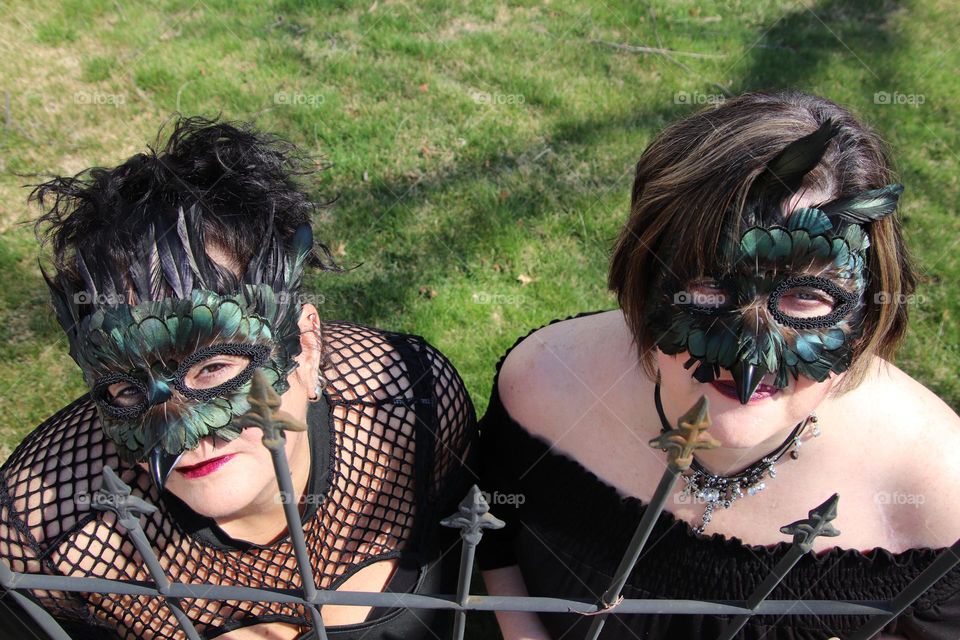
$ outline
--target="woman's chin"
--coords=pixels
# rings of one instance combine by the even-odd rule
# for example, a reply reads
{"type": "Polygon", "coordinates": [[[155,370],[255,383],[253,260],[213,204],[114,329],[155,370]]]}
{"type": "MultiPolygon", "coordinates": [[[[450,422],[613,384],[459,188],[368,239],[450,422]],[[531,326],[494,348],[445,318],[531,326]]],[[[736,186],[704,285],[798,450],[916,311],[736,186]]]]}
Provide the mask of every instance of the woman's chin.
{"type": "Polygon", "coordinates": [[[242,511],[250,505],[259,493],[253,487],[249,487],[243,478],[231,478],[225,477],[211,478],[182,479],[168,487],[170,491],[188,505],[192,510],[200,515],[211,518],[223,518],[242,511]]]}

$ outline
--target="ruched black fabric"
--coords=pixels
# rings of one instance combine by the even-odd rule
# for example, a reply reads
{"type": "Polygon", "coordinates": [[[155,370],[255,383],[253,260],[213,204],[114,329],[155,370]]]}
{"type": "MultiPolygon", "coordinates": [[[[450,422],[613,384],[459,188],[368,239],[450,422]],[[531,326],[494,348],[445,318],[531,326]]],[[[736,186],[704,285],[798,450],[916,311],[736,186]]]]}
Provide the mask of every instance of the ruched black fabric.
{"type": "MultiPolygon", "coordinates": [[[[524,497],[519,506],[493,503],[492,513],[508,523],[504,530],[487,531],[478,549],[478,563],[483,570],[518,564],[531,595],[596,600],[608,585],[646,506],[641,500],[623,495],[571,458],[552,449],[550,443],[526,430],[508,414],[498,396],[499,373],[506,355],[525,338],[520,338],[499,361],[487,412],[480,422],[482,486],[487,493],[524,497]]],[[[768,547],[752,545],[719,534],[697,535],[689,524],[664,511],[624,589],[624,597],[718,600],[745,600],[790,547],[789,541],[768,547]]],[[[806,554],[769,597],[775,599],[842,600],[886,600],[894,597],[944,550],[915,547],[898,554],[879,548],[866,552],[835,547],[820,554],[806,554]]],[[[960,636],[960,568],[954,568],[884,630],[915,640],[957,640],[960,636]]],[[[726,621],[724,616],[612,614],[600,638],[656,640],[716,638],[726,621]]],[[[866,621],[866,616],[753,616],[737,638],[749,640],[821,640],[835,636],[846,638],[866,621]]],[[[567,640],[583,637],[591,619],[573,614],[540,614],[552,637],[567,640]]]]}

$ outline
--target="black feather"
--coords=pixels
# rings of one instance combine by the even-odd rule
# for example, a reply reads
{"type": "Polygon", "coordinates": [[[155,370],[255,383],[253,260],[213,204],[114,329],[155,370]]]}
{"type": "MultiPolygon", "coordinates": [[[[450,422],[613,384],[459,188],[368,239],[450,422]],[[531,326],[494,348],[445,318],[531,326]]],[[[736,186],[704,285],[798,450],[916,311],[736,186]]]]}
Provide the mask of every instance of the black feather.
{"type": "Polygon", "coordinates": [[[890,184],[882,188],[866,191],[853,196],[838,199],[819,207],[830,218],[854,224],[861,224],[881,219],[895,211],[904,187],[899,184],[890,184]]]}
{"type": "Polygon", "coordinates": [[[759,176],[751,189],[755,193],[760,214],[764,215],[770,212],[779,211],[782,201],[800,189],[804,176],[817,166],[824,154],[830,141],[839,132],[839,127],[830,119],[826,119],[817,130],[790,143],[768,163],[763,173],[759,176]]]}

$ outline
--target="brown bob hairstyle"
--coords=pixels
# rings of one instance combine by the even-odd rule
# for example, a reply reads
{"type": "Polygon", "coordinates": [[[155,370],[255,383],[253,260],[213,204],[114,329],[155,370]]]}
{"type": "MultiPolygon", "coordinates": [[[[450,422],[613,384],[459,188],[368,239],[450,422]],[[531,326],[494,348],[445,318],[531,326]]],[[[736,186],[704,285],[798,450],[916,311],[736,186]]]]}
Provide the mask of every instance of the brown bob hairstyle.
{"type": "MultiPolygon", "coordinates": [[[[629,217],[614,246],[607,286],[615,292],[634,337],[644,369],[652,378],[655,374],[655,336],[644,320],[646,303],[657,299],[654,289],[660,273],[668,272],[686,277],[723,271],[730,265],[721,263],[730,239],[739,237],[751,184],[775,155],[791,142],[814,131],[828,118],[840,127],[818,166],[806,176],[801,189],[821,194],[824,202],[895,182],[885,142],[846,109],[821,97],[794,91],[771,93],[748,93],[682,119],[661,132],[646,149],[637,163],[629,217]]],[[[867,259],[869,283],[862,336],[853,343],[852,365],[835,390],[841,393],[861,383],[870,364],[871,354],[891,360],[904,336],[908,320],[907,297],[914,292],[917,279],[895,214],[865,226],[871,242],[867,259]]]]}

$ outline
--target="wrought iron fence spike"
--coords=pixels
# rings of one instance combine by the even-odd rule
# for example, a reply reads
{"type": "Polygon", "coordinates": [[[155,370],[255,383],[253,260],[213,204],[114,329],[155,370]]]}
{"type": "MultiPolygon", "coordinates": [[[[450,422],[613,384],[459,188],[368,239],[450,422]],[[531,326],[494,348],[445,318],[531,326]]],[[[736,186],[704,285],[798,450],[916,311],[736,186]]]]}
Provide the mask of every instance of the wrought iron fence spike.
{"type": "MultiPolygon", "coordinates": [[[[692,464],[694,450],[716,448],[720,443],[707,432],[711,423],[709,415],[709,403],[707,397],[702,395],[693,406],[678,419],[678,428],[668,431],[649,441],[651,447],[665,449],[668,454],[667,466],[653,495],[647,506],[631,540],[608,587],[597,606],[597,611],[608,611],[620,598],[622,590],[665,506],[667,498],[673,491],[680,474],[692,464]]],[[[604,626],[608,613],[603,613],[594,617],[586,635],[585,640],[596,640],[604,626]]]]}
{"type": "Polygon", "coordinates": [[[707,432],[711,423],[709,415],[709,402],[707,396],[701,395],[695,404],[678,419],[678,427],[664,432],[648,442],[651,447],[662,449],[668,453],[668,466],[679,472],[686,471],[692,463],[694,451],[701,449],[711,449],[719,446],[720,442],[707,432]]]}
{"type": "MultiPolygon", "coordinates": [[[[813,542],[820,535],[832,537],[841,533],[829,523],[837,516],[839,496],[835,493],[819,506],[808,511],[808,519],[797,521],[779,528],[782,533],[794,536],[793,543],[786,553],[776,564],[747,600],[746,607],[753,611],[769,596],[801,558],[812,549],[813,542]]],[[[750,614],[741,614],[733,617],[722,630],[718,640],[730,640],[740,631],[750,618],[750,614]]]]}
{"type": "MultiPolygon", "coordinates": [[[[501,529],[506,523],[490,514],[489,504],[477,485],[472,485],[458,507],[458,512],[440,521],[441,526],[452,528],[459,528],[462,542],[457,594],[457,603],[463,608],[467,603],[472,576],[476,545],[480,543],[484,529],[501,529]]],[[[465,632],[466,612],[461,609],[455,612],[453,640],[462,640],[465,632]]]]}
{"type": "Polygon", "coordinates": [[[117,515],[120,522],[127,529],[135,526],[139,527],[139,518],[143,515],[149,515],[157,511],[157,507],[134,495],[130,487],[124,483],[110,466],[104,466],[102,474],[102,488],[93,494],[90,507],[102,511],[111,511],[117,515]]]}
{"type": "Polygon", "coordinates": [[[149,515],[157,511],[156,507],[135,495],[127,484],[123,482],[110,466],[103,466],[101,489],[94,493],[91,505],[96,510],[114,512],[118,517],[118,521],[143,559],[146,567],[158,590],[164,597],[164,602],[175,618],[189,640],[200,640],[200,636],[193,624],[181,608],[178,600],[168,596],[171,584],[140,524],[140,516],[149,515]]]}
{"type": "Polygon", "coordinates": [[[780,530],[783,534],[794,535],[794,544],[798,544],[806,551],[810,550],[816,538],[820,536],[831,537],[839,536],[841,532],[833,527],[831,523],[837,516],[838,494],[835,493],[823,503],[808,512],[809,517],[804,520],[800,520],[784,526],[780,530]]]}
{"type": "Polygon", "coordinates": [[[483,493],[477,485],[473,485],[458,506],[457,512],[441,520],[440,524],[445,527],[461,529],[461,535],[466,539],[470,539],[474,545],[479,544],[483,529],[500,529],[504,527],[505,523],[491,514],[489,505],[483,493]]]}
{"type": "Polygon", "coordinates": [[[269,450],[278,484],[289,536],[294,552],[304,600],[309,604],[305,607],[309,613],[318,640],[326,640],[326,633],[320,610],[317,606],[319,595],[305,539],[285,449],[283,431],[287,430],[302,432],[307,431],[307,425],[279,409],[281,403],[279,395],[268,382],[260,368],[254,372],[248,398],[250,409],[242,415],[233,417],[231,423],[242,429],[253,425],[263,430],[262,443],[269,450]]]}

